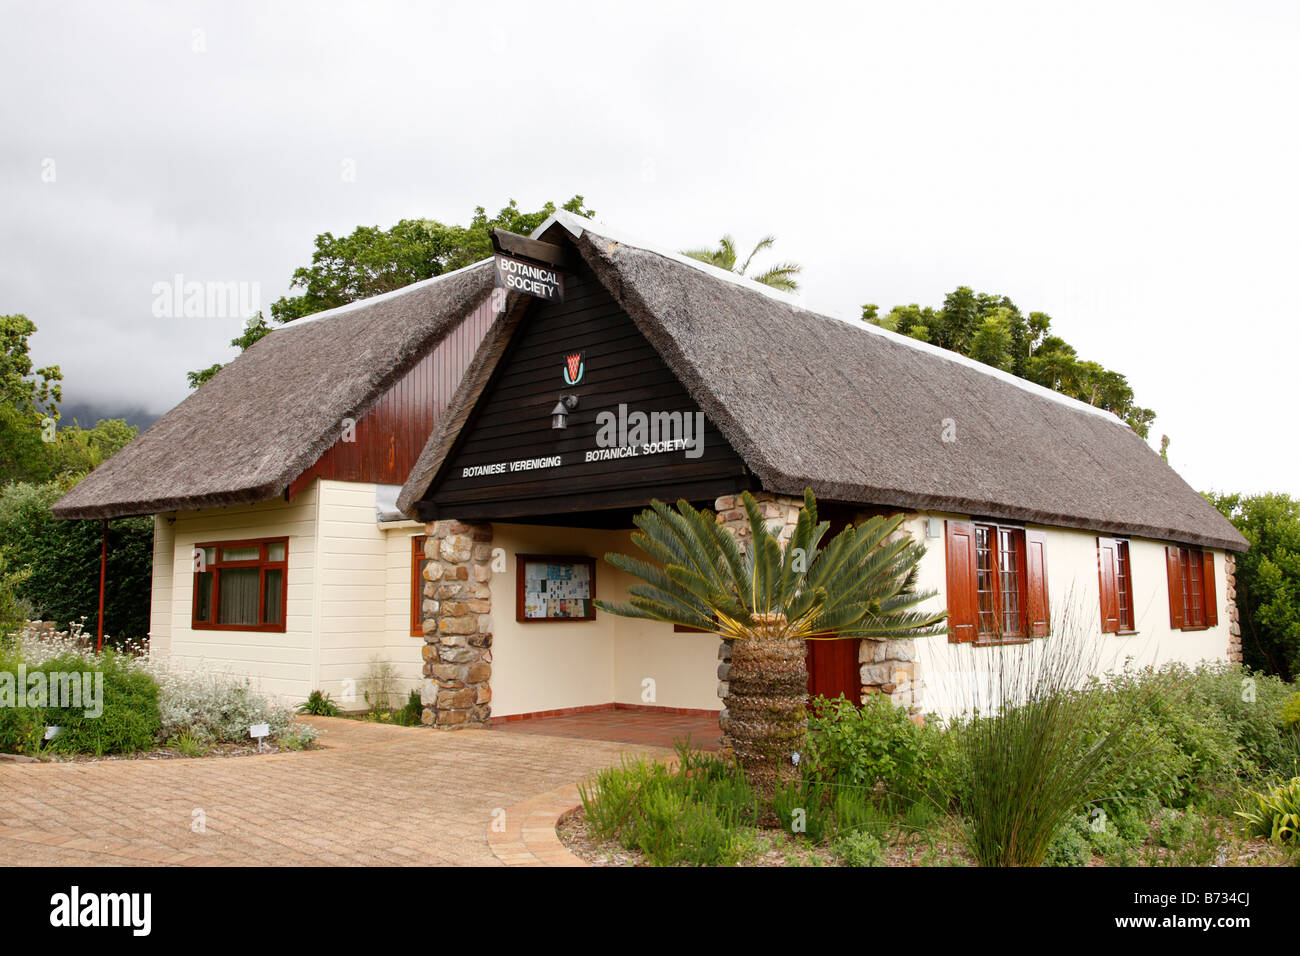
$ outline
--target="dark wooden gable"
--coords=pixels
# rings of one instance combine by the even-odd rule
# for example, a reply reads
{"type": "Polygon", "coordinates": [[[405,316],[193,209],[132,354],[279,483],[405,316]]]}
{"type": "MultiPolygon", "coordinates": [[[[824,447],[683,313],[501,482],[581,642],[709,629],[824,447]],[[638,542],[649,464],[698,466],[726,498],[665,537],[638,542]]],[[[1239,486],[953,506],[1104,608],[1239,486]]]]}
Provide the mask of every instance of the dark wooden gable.
{"type": "Polygon", "coordinates": [[[531,304],[441,468],[417,508],[421,517],[478,520],[518,519],[643,506],[653,499],[705,501],[755,485],[743,462],[711,422],[705,421],[703,455],[689,459],[683,451],[665,451],[610,460],[587,460],[587,453],[597,449],[597,414],[605,410],[617,414],[621,403],[632,411],[692,414],[700,410],[673,373],[583,262],[565,274],[565,302],[531,304]],[[552,430],[551,413],[562,395],[577,395],[580,405],[570,413],[566,430],[552,430]],[[569,387],[562,378],[567,354],[584,352],[584,375],[579,384],[569,387]],[[511,469],[511,463],[544,461],[557,455],[560,465],[511,469]],[[466,474],[467,467],[504,465],[503,473],[466,474]]]}
{"type": "Polygon", "coordinates": [[[318,478],[384,484],[402,484],[407,478],[439,418],[447,406],[477,348],[494,319],[490,296],[356,420],[351,442],[339,439],[289,485],[288,495],[291,500],[318,478]]]}

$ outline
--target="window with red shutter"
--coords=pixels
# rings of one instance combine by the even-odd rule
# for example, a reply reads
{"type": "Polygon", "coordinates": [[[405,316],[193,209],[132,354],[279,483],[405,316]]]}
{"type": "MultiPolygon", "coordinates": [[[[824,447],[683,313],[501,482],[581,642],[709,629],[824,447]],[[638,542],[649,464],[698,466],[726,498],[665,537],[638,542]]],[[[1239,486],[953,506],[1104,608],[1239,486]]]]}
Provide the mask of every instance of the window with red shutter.
{"type": "Polygon", "coordinates": [[[1184,625],[1184,599],[1182,566],[1179,548],[1166,546],[1166,555],[1169,603],[1170,613],[1170,628],[1175,629],[1181,629],[1184,625]]]}
{"type": "Polygon", "coordinates": [[[1129,542],[1122,539],[1097,537],[1102,627],[1102,633],[1134,633],[1134,621],[1132,597],[1131,564],[1129,558],[1129,542]]]}
{"type": "Polygon", "coordinates": [[[1203,562],[1202,580],[1203,592],[1203,600],[1205,611],[1205,625],[1212,627],[1218,625],[1216,580],[1214,570],[1214,556],[1212,551],[1203,551],[1203,562]]]}
{"type": "Polygon", "coordinates": [[[1197,548],[1168,546],[1166,552],[1168,569],[1171,628],[1195,630],[1218,625],[1217,596],[1214,569],[1213,553],[1197,548]]]}
{"type": "Polygon", "coordinates": [[[1024,532],[1027,573],[1027,607],[1029,634],[1034,637],[1047,636],[1050,632],[1050,610],[1048,592],[1046,558],[1046,531],[1030,529],[1024,532]]]}
{"type": "Polygon", "coordinates": [[[425,553],[426,535],[414,535],[412,539],[411,574],[410,631],[411,636],[424,636],[422,611],[424,582],[423,572],[428,563],[425,553]]]}
{"type": "Polygon", "coordinates": [[[947,524],[947,577],[950,639],[954,642],[1020,640],[1048,634],[1048,605],[1046,581],[1045,533],[1012,526],[949,520],[947,524]]]}
{"type": "Polygon", "coordinates": [[[946,525],[946,559],[949,639],[954,642],[969,642],[975,640],[978,629],[978,612],[976,539],[974,525],[967,521],[947,520],[946,525]]]}
{"type": "Polygon", "coordinates": [[[1115,556],[1116,560],[1116,593],[1119,616],[1119,633],[1134,633],[1135,623],[1133,603],[1133,590],[1131,574],[1130,547],[1129,542],[1124,540],[1116,540],[1115,556]]]}
{"type": "Polygon", "coordinates": [[[1097,537],[1098,555],[1102,633],[1118,633],[1120,629],[1120,618],[1118,588],[1117,547],[1116,539],[1097,537]]]}

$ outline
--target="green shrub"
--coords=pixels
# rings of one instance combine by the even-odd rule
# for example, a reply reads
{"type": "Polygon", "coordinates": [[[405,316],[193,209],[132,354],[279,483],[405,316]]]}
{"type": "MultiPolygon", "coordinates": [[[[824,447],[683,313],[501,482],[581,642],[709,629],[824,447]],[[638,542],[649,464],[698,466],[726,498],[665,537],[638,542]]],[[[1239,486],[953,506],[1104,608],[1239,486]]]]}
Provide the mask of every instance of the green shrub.
{"type": "Polygon", "coordinates": [[[883,695],[872,695],[860,709],[842,698],[834,700],[816,699],[809,725],[806,775],[828,786],[874,792],[890,803],[910,804],[920,800],[935,800],[946,804],[953,785],[948,775],[952,765],[943,733],[932,724],[918,726],[903,709],[895,706],[883,695]]]}
{"type": "Polygon", "coordinates": [[[854,830],[838,836],[833,843],[833,850],[839,856],[846,866],[857,867],[871,867],[885,865],[885,853],[882,844],[872,833],[865,830],[854,830]]]}
{"type": "Polygon", "coordinates": [[[1300,776],[1272,787],[1262,792],[1249,791],[1247,804],[1237,811],[1236,815],[1245,820],[1248,831],[1253,835],[1264,837],[1277,844],[1300,844],[1300,776]]]}
{"type": "Polygon", "coordinates": [[[778,786],[774,796],[773,807],[782,829],[804,837],[814,844],[821,844],[832,834],[834,822],[829,789],[824,785],[808,779],[796,781],[785,787],[778,786]]]}
{"type": "MultiPolygon", "coordinates": [[[[882,838],[894,822],[893,817],[862,792],[852,789],[836,791],[832,805],[835,832],[839,837],[852,832],[867,832],[882,838]]],[[[909,814],[914,808],[929,809],[927,804],[918,802],[909,807],[909,814]]]]}
{"type": "Polygon", "coordinates": [[[641,851],[652,865],[729,865],[737,861],[745,850],[739,828],[755,823],[758,799],[739,768],[716,757],[679,749],[680,762],[676,771],[642,757],[634,760],[625,757],[620,766],[601,771],[579,789],[588,825],[598,840],[614,839],[627,848],[641,851]]]}
{"type": "MultiPolygon", "coordinates": [[[[106,648],[97,670],[104,674],[103,713],[98,717],[86,717],[83,710],[49,708],[46,712],[46,723],[61,726],[61,732],[48,743],[53,752],[98,754],[135,752],[155,746],[160,729],[158,684],[152,676],[130,665],[130,661],[106,648]]],[[[73,670],[85,665],[78,661],[56,660],[41,666],[45,670],[73,670]]]]}
{"type": "Polygon", "coordinates": [[[337,717],[342,712],[330,695],[318,689],[312,691],[306,700],[299,704],[296,709],[297,713],[314,716],[337,717]]]}
{"type": "Polygon", "coordinates": [[[183,755],[189,757],[198,757],[203,756],[211,751],[211,744],[205,740],[189,732],[184,732],[168,740],[167,744],[183,755]]]}
{"type": "MultiPolygon", "coordinates": [[[[97,659],[69,655],[57,656],[26,667],[28,677],[35,673],[102,674],[102,712],[88,717],[89,702],[83,701],[83,706],[65,708],[46,705],[0,708],[0,751],[29,754],[40,752],[98,755],[135,752],[155,745],[159,730],[158,685],[152,677],[112,650],[107,650],[97,659]],[[46,742],[44,738],[46,726],[59,728],[58,734],[46,742]]],[[[12,658],[0,664],[0,670],[16,674],[19,661],[12,658]]]]}
{"type": "Polygon", "coordinates": [[[409,692],[407,701],[402,708],[393,711],[390,717],[390,723],[406,726],[421,726],[424,708],[421,701],[419,691],[413,690],[409,692]]]}
{"type": "Polygon", "coordinates": [[[310,725],[298,723],[293,723],[275,737],[274,741],[277,747],[283,750],[296,751],[308,748],[318,739],[320,731],[310,725]]]}
{"type": "Polygon", "coordinates": [[[738,857],[739,844],[735,830],[735,822],[716,806],[692,800],[690,796],[664,779],[647,788],[638,799],[639,812],[631,828],[624,836],[624,845],[641,851],[656,866],[687,864],[702,866],[731,865],[738,857]]]}
{"type": "MultiPolygon", "coordinates": [[[[84,625],[91,634],[97,629],[98,586],[102,528],[98,521],[64,521],[54,519],[49,508],[76,482],[70,478],[38,484],[16,482],[0,487],[0,553],[7,563],[9,572],[19,579],[13,590],[35,616],[67,626],[90,610],[84,625]]],[[[108,524],[107,571],[105,597],[105,631],[116,640],[142,641],[148,633],[153,547],[153,519],[148,517],[112,519],[108,524]]]]}
{"type": "Polygon", "coordinates": [[[1281,708],[1280,715],[1283,724],[1288,730],[1300,726],[1300,692],[1290,694],[1281,708]]]}
{"type": "Polygon", "coordinates": [[[1044,866],[1069,867],[1085,866],[1092,860],[1093,848],[1089,836],[1088,817],[1080,815],[1076,815],[1068,818],[1056,831],[1049,844],[1043,862],[1044,866]]]}
{"type": "Polygon", "coordinates": [[[1142,863],[1149,866],[1207,866],[1215,861],[1221,842],[1213,823],[1195,808],[1183,809],[1163,808],[1156,816],[1152,824],[1142,863]]]}
{"type": "Polygon", "coordinates": [[[972,856],[984,866],[1038,866],[1045,860],[1058,830],[1069,820],[1112,793],[1123,753],[1132,752],[1131,741],[1144,699],[1120,700],[1096,686],[1085,687],[1087,676],[1098,671],[1099,648],[1091,638],[1091,627],[1077,622],[1069,608],[1053,622],[1050,640],[1022,645],[998,645],[980,653],[989,669],[972,675],[963,704],[972,716],[952,723],[949,730],[960,758],[959,804],[966,844],[972,856]]]}
{"type": "Polygon", "coordinates": [[[1191,676],[1192,699],[1197,705],[1214,710],[1223,716],[1238,746],[1241,771],[1247,773],[1266,773],[1283,769],[1290,770],[1287,747],[1283,739],[1288,730],[1284,710],[1296,688],[1276,677],[1231,665],[1220,664],[1200,667],[1191,676]]]}

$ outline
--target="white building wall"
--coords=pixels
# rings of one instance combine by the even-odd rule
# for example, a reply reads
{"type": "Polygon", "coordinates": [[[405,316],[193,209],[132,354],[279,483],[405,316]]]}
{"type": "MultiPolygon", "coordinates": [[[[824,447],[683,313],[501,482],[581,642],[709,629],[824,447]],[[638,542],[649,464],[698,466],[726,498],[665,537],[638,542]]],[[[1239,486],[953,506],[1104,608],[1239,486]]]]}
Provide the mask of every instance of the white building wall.
{"type": "Polygon", "coordinates": [[[289,705],[302,701],[314,689],[321,689],[347,709],[362,709],[372,659],[393,663],[398,673],[395,704],[405,703],[406,692],[420,688],[423,638],[410,636],[410,535],[421,531],[417,524],[382,530],[375,521],[374,484],[316,480],[291,503],[279,500],[156,517],[150,635],[153,652],[187,666],[226,671],[249,679],[264,692],[289,705]],[[196,542],[289,536],[288,590],[285,633],[195,630],[190,626],[193,594],[192,554],[196,542]]]}
{"type": "MultiPolygon", "coordinates": [[[[423,637],[410,635],[411,537],[424,529],[412,521],[376,526],[373,484],[317,480],[290,504],[281,500],[156,517],[150,637],[153,650],[188,665],[222,669],[244,676],[285,703],[298,703],[317,687],[347,706],[359,708],[372,657],[397,667],[399,696],[421,685],[423,637]],[[193,547],[198,541],[289,536],[288,594],[285,633],[196,631],[191,628],[193,547]]],[[[710,635],[674,633],[671,626],[598,612],[594,622],[522,623],[515,620],[517,553],[587,554],[597,558],[597,594],[607,600],[625,600],[632,579],[603,561],[606,552],[637,553],[627,532],[496,524],[492,547],[503,549],[507,569],[493,574],[493,715],[499,716],[614,703],[717,711],[717,639],[710,635]]],[[[1101,635],[1095,534],[1048,527],[1048,581],[1054,629],[1068,611],[1105,668],[1118,668],[1130,657],[1139,664],[1226,659],[1229,626],[1223,551],[1214,552],[1219,625],[1200,631],[1176,631],[1169,628],[1164,543],[1130,538],[1136,635],[1101,635]]],[[[949,714],[961,699],[959,676],[986,667],[992,649],[935,638],[917,641],[917,659],[925,686],[923,708],[949,714]]],[[[914,516],[905,527],[929,548],[921,564],[920,587],[937,591],[935,606],[946,607],[945,538],[926,539],[925,518],[967,517],[940,514],[914,516]]]]}
{"type": "Polygon", "coordinates": [[[317,483],[320,502],[318,533],[319,551],[319,665],[315,685],[350,710],[366,707],[365,695],[373,663],[386,662],[387,536],[376,524],[374,484],[321,480],[317,483]]]}
{"type": "MultiPolygon", "coordinates": [[[[166,654],[181,666],[225,671],[247,678],[262,691],[287,703],[301,702],[310,693],[316,547],[317,488],[314,484],[291,503],[278,500],[157,517],[155,528],[174,516],[170,529],[173,544],[169,552],[163,539],[155,539],[154,596],[164,589],[170,573],[170,645],[166,654]],[[199,542],[271,537],[289,537],[285,633],[196,629],[191,628],[193,595],[193,552],[199,542]]],[[[161,621],[161,606],[150,616],[157,626],[161,621]]]]}
{"type": "Polygon", "coordinates": [[[173,590],[174,571],[173,567],[174,537],[173,525],[165,516],[157,515],[154,519],[154,531],[151,588],[149,643],[151,655],[166,656],[171,652],[173,590]]]}
{"type": "Polygon", "coordinates": [[[517,622],[517,554],[570,554],[596,557],[597,597],[609,601],[625,601],[631,578],[602,560],[607,552],[638,553],[630,541],[630,532],[495,524],[492,547],[503,549],[506,569],[492,575],[493,663],[493,717],[613,703],[698,710],[719,710],[716,682],[718,639],[710,634],[675,634],[671,625],[630,619],[598,611],[594,622],[517,622]]]}
{"type": "Polygon", "coordinates": [[[411,636],[412,546],[412,538],[424,534],[424,525],[414,522],[401,522],[384,528],[385,542],[385,656],[396,665],[400,674],[402,703],[411,690],[419,691],[422,684],[422,649],[425,642],[422,633],[418,636],[411,636]]]}
{"type": "MultiPolygon", "coordinates": [[[[1164,542],[1129,537],[1136,635],[1102,634],[1096,534],[1069,529],[1043,528],[1047,534],[1047,577],[1053,634],[1058,636],[1063,627],[1075,627],[1085,643],[1087,658],[1096,660],[1101,671],[1120,669],[1129,661],[1139,666],[1177,661],[1192,665],[1200,662],[1226,660],[1229,638],[1224,551],[1214,550],[1216,596],[1219,622],[1215,627],[1195,631],[1175,630],[1170,627],[1164,542]]],[[[969,696],[968,683],[971,671],[988,671],[996,648],[950,643],[947,637],[917,640],[917,658],[925,685],[922,709],[943,714],[954,713],[969,696]]],[[[921,565],[919,588],[938,591],[934,606],[947,607],[945,537],[926,538],[926,518],[965,520],[969,515],[927,514],[910,519],[905,527],[928,548],[921,565]]]]}

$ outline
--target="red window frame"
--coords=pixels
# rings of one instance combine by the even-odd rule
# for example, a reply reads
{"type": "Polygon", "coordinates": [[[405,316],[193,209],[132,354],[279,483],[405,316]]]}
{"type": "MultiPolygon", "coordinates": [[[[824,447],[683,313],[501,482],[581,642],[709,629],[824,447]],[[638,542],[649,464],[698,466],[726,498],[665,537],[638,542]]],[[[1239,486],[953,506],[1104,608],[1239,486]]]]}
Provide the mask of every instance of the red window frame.
{"type": "Polygon", "coordinates": [[[1133,590],[1131,572],[1130,541],[1121,539],[1116,541],[1116,592],[1119,616],[1120,634],[1135,634],[1135,621],[1133,603],[1133,590]]]}
{"type": "Polygon", "coordinates": [[[424,564],[429,560],[425,555],[424,550],[427,536],[423,534],[412,536],[411,577],[410,636],[423,638],[424,634],[422,627],[423,573],[424,564]]]}
{"type": "Polygon", "coordinates": [[[1178,630],[1202,630],[1218,625],[1216,581],[1213,552],[1197,547],[1181,545],[1166,546],[1171,628],[1178,630]]]}
{"type": "Polygon", "coordinates": [[[1133,600],[1132,572],[1130,542],[1126,539],[1103,537],[1097,537],[1102,633],[1129,635],[1136,633],[1133,600]]]}
{"type": "Polygon", "coordinates": [[[1013,643],[1029,640],[1027,609],[1028,584],[1026,539],[1024,528],[976,522],[975,528],[977,614],[976,643],[1013,643]]]}
{"type": "Polygon", "coordinates": [[[950,518],[945,520],[946,572],[949,641],[955,643],[996,644],[1025,642],[1051,634],[1047,560],[1047,532],[1043,529],[1007,524],[986,518],[977,521],[950,518]],[[1014,560],[999,559],[998,548],[1014,555],[1014,560]],[[1006,598],[1014,592],[1017,599],[1014,604],[1006,598]],[[998,636],[998,630],[1015,632],[998,636]],[[1005,628],[1003,620],[1013,625],[1005,628]]]}
{"type": "Polygon", "coordinates": [[[205,571],[194,570],[192,592],[192,629],[201,630],[273,632],[286,632],[289,537],[262,538],[195,543],[194,554],[210,548],[214,550],[215,560],[205,563],[205,571]],[[223,569],[242,569],[255,568],[259,570],[258,609],[258,624],[240,624],[220,623],[220,576],[223,569]],[[267,571],[280,571],[280,620],[276,622],[265,621],[267,571]],[[201,574],[211,574],[211,593],[208,620],[199,620],[199,591],[201,574]],[[252,547],[259,548],[258,559],[231,561],[222,559],[222,551],[252,547]],[[268,545],[280,544],[284,545],[284,560],[274,561],[268,560],[268,545]]]}

